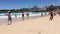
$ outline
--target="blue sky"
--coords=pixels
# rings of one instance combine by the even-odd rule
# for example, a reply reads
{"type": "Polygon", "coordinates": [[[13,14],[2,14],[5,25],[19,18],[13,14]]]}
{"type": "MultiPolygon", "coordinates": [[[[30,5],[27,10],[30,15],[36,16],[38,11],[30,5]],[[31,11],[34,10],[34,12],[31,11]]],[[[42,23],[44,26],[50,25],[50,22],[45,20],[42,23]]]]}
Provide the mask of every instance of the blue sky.
{"type": "Polygon", "coordinates": [[[48,6],[52,4],[59,5],[60,5],[60,0],[0,0],[0,9],[17,9],[26,7],[29,8],[27,7],[39,6],[43,6],[41,7],[45,6],[48,6]]]}

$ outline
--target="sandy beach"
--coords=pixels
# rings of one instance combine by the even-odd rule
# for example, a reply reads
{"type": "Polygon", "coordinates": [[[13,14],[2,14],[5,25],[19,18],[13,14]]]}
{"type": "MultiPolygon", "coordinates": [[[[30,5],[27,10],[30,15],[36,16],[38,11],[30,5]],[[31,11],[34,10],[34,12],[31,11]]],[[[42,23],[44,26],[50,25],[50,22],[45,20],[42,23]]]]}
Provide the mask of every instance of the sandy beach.
{"type": "Polygon", "coordinates": [[[18,23],[14,23],[10,25],[3,24],[5,25],[0,25],[0,34],[60,34],[60,16],[57,15],[53,17],[55,18],[51,21],[49,20],[49,16],[48,16],[41,18],[30,19],[22,21],[16,22],[18,23]]]}

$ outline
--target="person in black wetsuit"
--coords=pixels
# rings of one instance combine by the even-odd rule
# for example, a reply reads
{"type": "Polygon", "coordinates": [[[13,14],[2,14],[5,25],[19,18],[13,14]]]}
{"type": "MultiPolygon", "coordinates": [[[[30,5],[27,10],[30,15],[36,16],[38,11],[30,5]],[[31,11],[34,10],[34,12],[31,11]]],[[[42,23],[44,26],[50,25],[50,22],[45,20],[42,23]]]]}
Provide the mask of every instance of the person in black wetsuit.
{"type": "Polygon", "coordinates": [[[8,11],[8,25],[12,24],[12,20],[10,11],[8,11]]]}

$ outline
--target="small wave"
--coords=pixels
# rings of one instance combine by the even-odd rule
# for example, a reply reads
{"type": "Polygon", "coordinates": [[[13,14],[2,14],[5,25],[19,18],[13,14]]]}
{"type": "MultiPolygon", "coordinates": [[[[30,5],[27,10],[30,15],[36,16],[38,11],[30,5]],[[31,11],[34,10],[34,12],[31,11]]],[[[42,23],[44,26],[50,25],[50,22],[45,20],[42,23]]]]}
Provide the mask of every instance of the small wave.
{"type": "MultiPolygon", "coordinates": [[[[29,13],[29,16],[41,16],[41,13],[35,13],[37,14],[33,13],[35,14],[29,13]]],[[[4,14],[0,14],[0,18],[9,18],[4,14]]],[[[22,17],[21,12],[20,14],[18,13],[16,14],[17,18],[20,17],[22,17]]],[[[12,16],[10,17],[15,18],[15,15],[13,14],[10,15],[12,16]]],[[[43,15],[48,14],[50,13],[46,12],[48,13],[44,12],[46,13],[42,13],[43,15]]],[[[24,16],[26,17],[26,13],[24,16]]]]}

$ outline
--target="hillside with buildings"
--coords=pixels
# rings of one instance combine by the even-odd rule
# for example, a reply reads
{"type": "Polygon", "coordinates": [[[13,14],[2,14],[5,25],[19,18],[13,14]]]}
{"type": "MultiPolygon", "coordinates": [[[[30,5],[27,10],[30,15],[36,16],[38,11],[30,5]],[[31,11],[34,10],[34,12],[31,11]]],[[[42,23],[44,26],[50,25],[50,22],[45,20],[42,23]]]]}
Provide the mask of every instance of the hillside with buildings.
{"type": "Polygon", "coordinates": [[[2,9],[4,10],[0,10],[0,13],[8,12],[8,11],[20,13],[18,12],[24,12],[22,11],[27,12],[44,12],[54,10],[60,10],[60,6],[52,5],[44,7],[35,6],[31,7],[33,8],[26,8],[16,9],[6,10],[2,9]]]}

